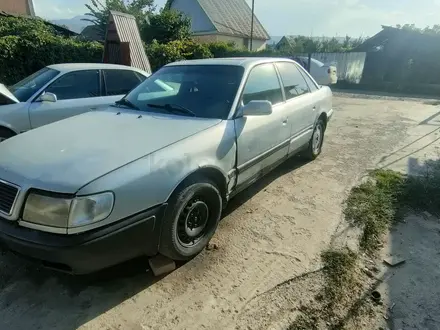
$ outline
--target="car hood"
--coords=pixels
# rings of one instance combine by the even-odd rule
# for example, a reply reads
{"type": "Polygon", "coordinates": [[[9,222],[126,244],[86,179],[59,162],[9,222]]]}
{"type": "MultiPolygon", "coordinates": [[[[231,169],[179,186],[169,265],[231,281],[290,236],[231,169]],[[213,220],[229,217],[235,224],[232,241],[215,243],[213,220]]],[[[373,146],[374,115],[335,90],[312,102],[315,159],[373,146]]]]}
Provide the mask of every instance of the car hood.
{"type": "Polygon", "coordinates": [[[0,85],[0,104],[11,104],[20,103],[20,101],[9,91],[5,85],[1,84],[0,85]]]}
{"type": "Polygon", "coordinates": [[[218,124],[222,120],[214,119],[203,119],[179,116],[146,113],[113,108],[106,111],[91,112],[51,124],[19,135],[0,144],[0,179],[9,181],[19,185],[26,189],[31,187],[49,191],[65,193],[76,193],[80,188],[94,180],[118,168],[192,135],[218,124]]]}

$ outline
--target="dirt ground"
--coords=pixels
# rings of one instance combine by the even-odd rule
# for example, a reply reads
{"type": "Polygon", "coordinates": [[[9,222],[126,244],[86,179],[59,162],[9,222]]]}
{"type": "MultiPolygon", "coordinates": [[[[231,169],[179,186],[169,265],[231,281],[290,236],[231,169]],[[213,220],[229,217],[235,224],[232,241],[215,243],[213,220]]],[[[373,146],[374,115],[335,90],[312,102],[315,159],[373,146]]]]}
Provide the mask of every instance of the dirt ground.
{"type": "MultiPolygon", "coordinates": [[[[425,100],[407,100],[384,97],[369,97],[338,94],[334,100],[335,115],[327,130],[324,152],[319,159],[311,163],[302,163],[295,159],[285,164],[237,197],[230,204],[213,240],[219,246],[218,250],[206,251],[164,278],[153,278],[145,260],[138,260],[92,276],[75,277],[59,274],[40,268],[5,252],[0,257],[0,329],[171,329],[283,329],[295,318],[298,308],[312,299],[317,289],[313,277],[302,276],[320,268],[320,253],[333,239],[346,235],[340,227],[342,204],[350,188],[361,179],[366,170],[377,166],[394,168],[410,172],[419,169],[424,160],[435,157],[440,128],[440,107],[425,100]]],[[[424,320],[435,327],[422,327],[413,329],[439,329],[439,324],[432,321],[440,306],[438,296],[431,298],[424,320]]],[[[431,275],[421,273],[426,285],[438,285],[439,271],[431,275]]],[[[414,292],[416,277],[404,283],[414,292]]],[[[393,295],[405,289],[395,280],[393,295]]],[[[402,311],[404,317],[405,306],[396,307],[396,311],[402,311]]],[[[411,310],[420,313],[415,301],[411,310]]],[[[420,247],[421,251],[428,249],[427,243],[420,247]]]]}

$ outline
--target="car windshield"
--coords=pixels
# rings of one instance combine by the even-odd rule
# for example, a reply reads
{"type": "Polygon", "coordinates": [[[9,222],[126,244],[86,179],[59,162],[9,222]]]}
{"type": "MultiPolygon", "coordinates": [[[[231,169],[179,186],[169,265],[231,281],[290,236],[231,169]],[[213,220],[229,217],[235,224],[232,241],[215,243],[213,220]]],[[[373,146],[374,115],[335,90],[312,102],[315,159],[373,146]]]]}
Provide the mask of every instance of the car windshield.
{"type": "Polygon", "coordinates": [[[226,119],[231,109],[233,103],[244,72],[244,68],[237,66],[215,65],[181,65],[175,66],[164,67],[148,78],[125,97],[125,102],[118,102],[142,111],[157,112],[166,112],[181,115],[189,115],[204,118],[211,118],[226,119]]]}
{"type": "Polygon", "coordinates": [[[59,71],[52,69],[47,68],[43,68],[12,86],[8,87],[12,94],[21,102],[26,102],[33,95],[46,85],[50,81],[59,74],[59,71]]]}

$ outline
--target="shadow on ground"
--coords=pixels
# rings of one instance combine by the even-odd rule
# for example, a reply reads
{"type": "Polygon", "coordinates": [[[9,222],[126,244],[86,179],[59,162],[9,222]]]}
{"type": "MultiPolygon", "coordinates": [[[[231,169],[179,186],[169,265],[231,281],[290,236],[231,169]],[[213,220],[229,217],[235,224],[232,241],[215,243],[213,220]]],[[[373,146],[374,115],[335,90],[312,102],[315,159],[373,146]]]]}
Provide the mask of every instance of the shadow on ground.
{"type": "MultiPolygon", "coordinates": [[[[61,329],[66,330],[75,329],[129,299],[135,300],[137,294],[164,278],[155,278],[148,267],[148,260],[144,257],[94,274],[83,276],[72,276],[59,273],[46,269],[22,259],[9,252],[1,251],[0,262],[0,329],[61,329]]],[[[223,217],[229,215],[277,178],[295,170],[306,163],[297,157],[286,162],[234,198],[230,203],[224,213],[223,217]]],[[[203,262],[209,262],[209,258],[202,258],[203,262]]],[[[138,329],[140,325],[133,325],[133,329],[138,329]]],[[[189,263],[199,262],[194,260],[189,263]]]]}

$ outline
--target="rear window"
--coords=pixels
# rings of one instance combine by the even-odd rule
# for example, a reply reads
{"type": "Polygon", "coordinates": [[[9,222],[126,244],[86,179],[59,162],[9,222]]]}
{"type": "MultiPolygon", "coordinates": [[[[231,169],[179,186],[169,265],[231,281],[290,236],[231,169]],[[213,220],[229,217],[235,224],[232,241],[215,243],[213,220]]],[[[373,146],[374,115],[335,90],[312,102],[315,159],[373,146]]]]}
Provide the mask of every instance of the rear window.
{"type": "Polygon", "coordinates": [[[125,95],[138,85],[145,79],[140,79],[136,72],[128,70],[109,70],[105,69],[104,72],[106,86],[107,96],[125,95]]]}

